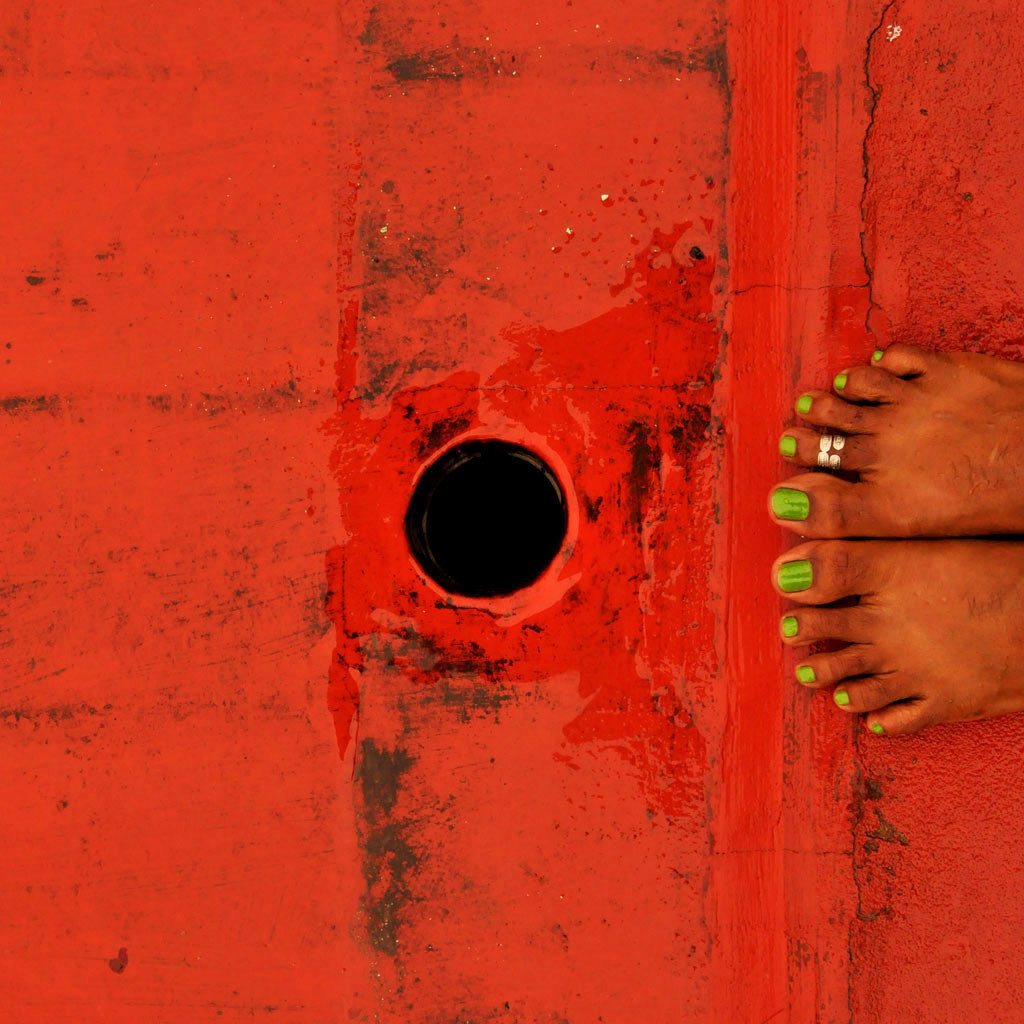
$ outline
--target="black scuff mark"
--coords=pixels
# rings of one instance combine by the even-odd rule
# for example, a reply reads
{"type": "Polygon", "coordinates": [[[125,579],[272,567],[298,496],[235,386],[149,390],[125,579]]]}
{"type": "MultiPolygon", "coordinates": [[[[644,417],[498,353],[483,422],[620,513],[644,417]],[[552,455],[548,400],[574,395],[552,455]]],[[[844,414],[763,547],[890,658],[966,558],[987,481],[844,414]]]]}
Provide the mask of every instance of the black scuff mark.
{"type": "Polygon", "coordinates": [[[626,427],[624,439],[629,448],[631,460],[630,468],[626,478],[627,496],[627,508],[630,524],[639,531],[644,518],[644,510],[660,472],[661,462],[661,452],[656,430],[643,421],[633,420],[626,427]]]}
{"type": "Polygon", "coordinates": [[[38,396],[11,396],[0,399],[0,411],[11,415],[15,415],[40,412],[48,412],[55,415],[60,411],[62,403],[60,397],[56,395],[40,395],[38,396]]]}
{"type": "Polygon", "coordinates": [[[383,26],[380,17],[380,11],[378,6],[375,5],[370,8],[368,16],[363,29],[357,38],[361,45],[365,47],[370,47],[377,43],[382,34],[383,26]]]}
{"type": "Polygon", "coordinates": [[[470,414],[463,414],[436,421],[423,433],[417,444],[417,455],[423,457],[441,448],[471,426],[474,417],[470,414]]]}
{"type": "Polygon", "coordinates": [[[439,80],[458,81],[464,78],[479,78],[518,73],[517,56],[508,52],[497,52],[478,47],[470,47],[457,45],[418,53],[405,53],[392,56],[385,64],[385,70],[399,83],[439,80]]]}
{"type": "Polygon", "coordinates": [[[472,641],[441,641],[406,627],[392,633],[372,633],[360,638],[359,649],[363,659],[373,660],[383,669],[400,671],[408,678],[422,684],[412,695],[399,698],[404,711],[409,703],[421,706],[436,703],[456,713],[464,723],[475,717],[495,717],[508,704],[519,700],[520,694],[509,682],[512,659],[490,657],[482,646],[472,641]]]}
{"type": "Polygon", "coordinates": [[[402,791],[404,777],[416,760],[400,746],[392,749],[379,745],[372,739],[364,739],[360,744],[355,773],[361,799],[362,822],[360,826],[360,843],[362,850],[362,871],[366,887],[361,903],[369,943],[372,949],[390,957],[398,957],[400,949],[400,934],[406,906],[413,900],[412,878],[420,864],[420,856],[411,842],[412,820],[394,812],[402,791]]]}
{"type": "Polygon", "coordinates": [[[682,467],[685,480],[689,480],[694,461],[712,438],[712,414],[710,406],[705,404],[696,404],[685,407],[681,410],[683,418],[680,423],[670,428],[669,435],[671,439],[673,454],[677,463],[682,467]]]}
{"type": "Polygon", "coordinates": [[[475,717],[491,718],[497,722],[500,718],[500,712],[506,705],[518,699],[517,693],[506,686],[477,684],[464,685],[458,680],[443,679],[436,688],[436,695],[441,704],[458,715],[460,722],[467,723],[475,717]]]}
{"type": "Polygon", "coordinates": [[[600,515],[604,497],[600,496],[592,500],[586,494],[581,494],[581,499],[583,503],[586,517],[589,522],[596,522],[600,515]]]}

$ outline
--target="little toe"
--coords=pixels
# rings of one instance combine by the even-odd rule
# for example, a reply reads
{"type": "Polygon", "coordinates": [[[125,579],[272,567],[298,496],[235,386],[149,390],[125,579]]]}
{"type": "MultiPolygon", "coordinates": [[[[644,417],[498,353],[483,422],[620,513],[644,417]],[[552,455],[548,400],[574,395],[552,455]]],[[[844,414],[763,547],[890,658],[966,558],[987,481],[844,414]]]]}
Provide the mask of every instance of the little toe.
{"type": "Polygon", "coordinates": [[[911,384],[890,372],[877,366],[858,365],[847,369],[836,375],[834,386],[846,401],[859,401],[889,404],[898,401],[901,394],[911,384]]]}
{"type": "Polygon", "coordinates": [[[869,481],[850,482],[828,473],[806,473],[789,478],[770,492],[768,500],[769,512],[776,524],[807,537],[837,538],[861,536],[884,535],[887,531],[884,518],[878,514],[879,501],[876,485],[869,481]]]}
{"type": "Polygon", "coordinates": [[[876,352],[872,359],[873,365],[901,378],[918,377],[936,369],[942,361],[941,354],[923,349],[917,346],[903,343],[895,343],[880,353],[876,352]]]}
{"type": "MultiPolygon", "coordinates": [[[[822,439],[830,436],[804,427],[791,427],[780,437],[779,448],[780,453],[788,462],[807,467],[816,467],[822,448],[822,439]]],[[[873,439],[869,437],[852,436],[846,439],[840,451],[842,469],[857,472],[872,467],[874,463],[873,439]]],[[[833,450],[829,444],[826,450],[833,450]]]]}
{"type": "Polygon", "coordinates": [[[870,675],[855,679],[848,679],[837,686],[833,694],[834,703],[843,710],[852,713],[868,713],[886,707],[894,702],[918,696],[908,689],[908,684],[897,673],[889,672],[870,675]]]}
{"type": "Polygon", "coordinates": [[[778,593],[802,604],[829,604],[848,597],[871,595],[876,587],[874,559],[871,555],[872,542],[828,540],[809,542],[796,546],[777,559],[772,569],[772,581],[778,593]]]}
{"type": "Polygon", "coordinates": [[[796,412],[807,421],[821,427],[832,430],[838,430],[846,434],[871,434],[876,432],[875,428],[878,421],[878,410],[873,407],[854,404],[836,395],[821,391],[809,391],[800,396],[795,403],[796,412]]]}
{"type": "Polygon", "coordinates": [[[785,615],[780,621],[780,631],[784,643],[791,646],[805,645],[827,640],[851,642],[865,642],[872,634],[873,619],[871,611],[864,607],[852,606],[840,608],[810,608],[795,609],[785,615]]]}
{"type": "Polygon", "coordinates": [[[865,720],[865,726],[873,735],[882,736],[910,735],[938,722],[938,717],[934,714],[928,701],[921,697],[912,697],[891,704],[868,714],[865,720]]]}
{"type": "Polygon", "coordinates": [[[835,685],[851,677],[866,675],[880,670],[880,657],[876,648],[869,644],[852,644],[837,651],[812,655],[800,662],[795,671],[797,681],[809,688],[821,688],[835,685]]]}

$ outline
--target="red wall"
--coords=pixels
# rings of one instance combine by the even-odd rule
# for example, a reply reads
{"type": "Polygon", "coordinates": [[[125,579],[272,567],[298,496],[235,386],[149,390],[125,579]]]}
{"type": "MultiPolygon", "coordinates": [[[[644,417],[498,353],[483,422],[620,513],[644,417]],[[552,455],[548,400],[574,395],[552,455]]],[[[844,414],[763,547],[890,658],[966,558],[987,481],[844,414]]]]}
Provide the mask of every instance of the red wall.
{"type": "Polygon", "coordinates": [[[35,2],[0,14],[0,176],[9,216],[0,263],[0,458],[6,470],[0,640],[4,844],[0,857],[0,1004],[6,1021],[584,1022],[1024,1022],[1015,965],[1024,888],[1014,842],[1021,825],[1019,717],[879,741],[791,681],[766,570],[789,540],[765,520],[764,494],[783,471],[773,453],[793,396],[894,337],[1018,356],[1021,342],[1020,5],[768,5],[735,0],[688,5],[597,0],[522,4],[264,3],[199,7],[35,2]],[[509,437],[545,455],[569,491],[569,547],[537,586],[503,602],[448,600],[410,561],[401,522],[417,471],[438,452],[468,435],[509,437]]]}

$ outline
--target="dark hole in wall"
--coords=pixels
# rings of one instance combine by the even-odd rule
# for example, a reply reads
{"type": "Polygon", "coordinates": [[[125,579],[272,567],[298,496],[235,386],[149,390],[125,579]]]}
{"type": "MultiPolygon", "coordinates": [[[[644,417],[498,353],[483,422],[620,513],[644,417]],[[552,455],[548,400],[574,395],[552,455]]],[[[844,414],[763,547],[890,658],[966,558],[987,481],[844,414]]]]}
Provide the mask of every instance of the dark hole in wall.
{"type": "Polygon", "coordinates": [[[563,543],[568,521],[565,496],[555,474],[539,456],[520,445],[498,440],[473,440],[450,449],[427,468],[416,487],[406,515],[406,533],[414,555],[426,573],[450,593],[473,597],[506,596],[535,582],[548,567],[563,543]]]}

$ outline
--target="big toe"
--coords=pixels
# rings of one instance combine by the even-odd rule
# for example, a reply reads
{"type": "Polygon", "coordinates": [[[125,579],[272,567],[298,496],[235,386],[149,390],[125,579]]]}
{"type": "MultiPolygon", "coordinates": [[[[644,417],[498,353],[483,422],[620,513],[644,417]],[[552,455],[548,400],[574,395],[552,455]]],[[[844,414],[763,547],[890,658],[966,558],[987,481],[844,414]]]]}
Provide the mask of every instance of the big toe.
{"type": "Polygon", "coordinates": [[[804,543],[789,550],[777,559],[772,570],[772,582],[779,594],[805,604],[827,604],[853,597],[864,597],[875,593],[885,580],[887,572],[884,560],[881,556],[885,545],[869,541],[823,540],[804,543]]]}
{"type": "Polygon", "coordinates": [[[889,520],[877,486],[871,481],[850,482],[828,474],[806,473],[787,479],[769,494],[769,514],[777,524],[803,536],[815,538],[884,537],[893,535],[893,525],[889,520]]]}

